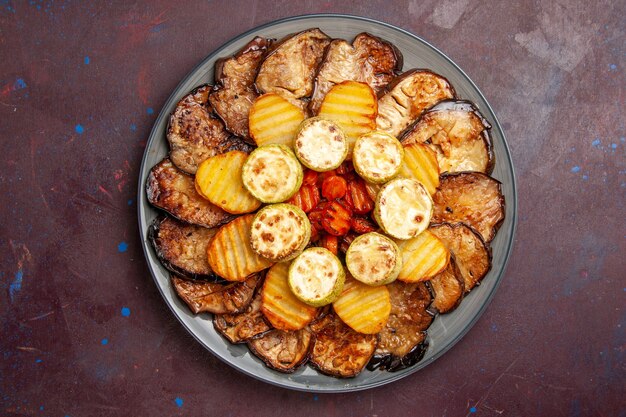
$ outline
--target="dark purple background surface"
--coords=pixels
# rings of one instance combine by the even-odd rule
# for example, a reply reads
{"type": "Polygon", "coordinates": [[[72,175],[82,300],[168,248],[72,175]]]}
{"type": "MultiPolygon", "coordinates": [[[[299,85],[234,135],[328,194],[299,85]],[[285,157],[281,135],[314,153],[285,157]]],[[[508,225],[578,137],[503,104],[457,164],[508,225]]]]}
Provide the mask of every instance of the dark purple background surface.
{"type": "Polygon", "coordinates": [[[142,416],[146,415],[265,416],[532,416],[626,416],[625,307],[626,292],[626,129],[625,125],[626,3],[620,1],[500,2],[449,0],[352,2],[246,2],[242,1],[142,2],[0,1],[0,222],[0,416],[142,416]],[[434,44],[461,66],[482,90],[501,120],[513,155],[519,187],[519,222],[513,255],[501,286],[485,314],[461,342],[431,366],[394,384],[363,392],[335,395],[313,395],[273,387],[238,373],[206,352],[179,324],[161,299],[145,264],[137,230],[135,197],[138,171],[146,139],[156,115],[175,86],[204,56],[237,34],[277,18],[315,12],[342,12],[375,18],[404,28],[434,44]]]}

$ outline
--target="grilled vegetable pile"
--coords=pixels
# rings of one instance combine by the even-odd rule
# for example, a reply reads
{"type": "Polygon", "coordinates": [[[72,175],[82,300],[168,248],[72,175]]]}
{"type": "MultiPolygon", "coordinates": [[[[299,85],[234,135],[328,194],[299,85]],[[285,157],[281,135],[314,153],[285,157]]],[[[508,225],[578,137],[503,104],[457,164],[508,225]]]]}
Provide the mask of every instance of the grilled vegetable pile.
{"type": "Polygon", "coordinates": [[[395,371],[417,364],[427,350],[428,328],[438,314],[450,314],[486,275],[491,267],[490,244],[504,218],[504,201],[499,182],[489,176],[495,164],[489,125],[474,104],[458,99],[452,85],[441,75],[419,68],[402,72],[402,54],[390,43],[364,32],[351,41],[331,38],[318,29],[309,29],[278,41],[257,36],[232,57],[221,58],[216,65],[214,85],[201,85],[182,98],[171,115],[167,133],[171,154],[152,168],[145,185],[149,202],[163,212],[152,223],[148,237],[164,267],[170,271],[173,289],[194,314],[211,313],[215,329],[230,343],[246,343],[252,353],[273,370],[288,373],[307,363],[326,375],[353,378],[365,368],[395,371]]]}

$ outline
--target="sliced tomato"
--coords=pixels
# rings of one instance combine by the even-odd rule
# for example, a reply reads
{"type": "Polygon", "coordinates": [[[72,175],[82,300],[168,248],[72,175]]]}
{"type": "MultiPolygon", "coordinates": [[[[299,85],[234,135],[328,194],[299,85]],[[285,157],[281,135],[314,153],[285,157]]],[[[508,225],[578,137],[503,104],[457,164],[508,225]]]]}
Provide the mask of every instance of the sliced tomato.
{"type": "Polygon", "coordinates": [[[338,254],[338,240],[337,236],[335,236],[328,234],[324,234],[320,240],[321,246],[327,249],[331,252],[336,255],[338,254]]]}
{"type": "Polygon", "coordinates": [[[373,222],[366,218],[362,217],[356,217],[356,216],[351,219],[351,229],[355,232],[360,234],[372,232],[378,229],[373,222]]]}
{"type": "Polygon", "coordinates": [[[305,185],[316,185],[316,184],[318,177],[318,173],[315,171],[307,169],[304,173],[303,176],[303,180],[302,184],[305,185]]]}
{"type": "Polygon", "coordinates": [[[348,206],[338,200],[334,200],[324,209],[322,219],[322,226],[327,233],[336,236],[342,236],[348,233],[350,229],[350,221],[352,216],[352,212],[348,206]]]}
{"type": "Polygon", "coordinates": [[[322,196],[328,200],[332,200],[344,197],[347,191],[348,185],[347,181],[343,178],[339,176],[330,176],[325,178],[322,184],[322,196]]]}
{"type": "Polygon", "coordinates": [[[316,185],[307,185],[303,184],[299,190],[292,198],[287,201],[289,203],[297,206],[302,209],[306,214],[316,207],[320,200],[319,190],[316,185]]]}
{"type": "Polygon", "coordinates": [[[308,217],[312,227],[318,231],[323,231],[324,229],[322,225],[322,220],[325,210],[329,203],[327,202],[321,202],[312,210],[308,213],[308,217]]]}
{"type": "Polygon", "coordinates": [[[374,207],[374,201],[372,200],[367,192],[366,184],[364,180],[360,178],[356,178],[348,183],[348,192],[346,195],[346,200],[355,213],[363,215],[371,212],[374,207]]]}

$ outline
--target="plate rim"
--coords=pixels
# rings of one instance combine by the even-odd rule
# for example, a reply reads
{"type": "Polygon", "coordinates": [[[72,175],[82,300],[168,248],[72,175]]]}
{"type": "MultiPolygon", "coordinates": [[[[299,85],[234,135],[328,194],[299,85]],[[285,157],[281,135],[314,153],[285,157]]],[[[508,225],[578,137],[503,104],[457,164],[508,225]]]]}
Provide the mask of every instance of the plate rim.
{"type": "Polygon", "coordinates": [[[137,201],[138,229],[145,262],[156,286],[164,301],[174,316],[190,335],[215,357],[240,372],[257,380],[279,387],[302,392],[319,393],[341,393],[362,391],[392,383],[413,374],[429,365],[453,348],[471,330],[490,304],[507,270],[514,244],[518,220],[518,207],[517,180],[511,152],[503,129],[492,107],[482,92],[470,77],[446,54],[422,38],[404,29],[389,23],[372,18],[350,14],[330,13],[314,13],[280,18],[254,27],[228,40],[216,48],[189,71],[176,86],[163,105],[151,128],[140,165],[136,201],[137,201]],[[471,86],[485,103],[490,114],[493,118],[493,124],[502,134],[502,143],[509,163],[513,202],[505,201],[506,206],[512,205],[512,220],[511,236],[506,246],[502,268],[494,279],[495,283],[476,313],[464,328],[437,352],[431,357],[403,373],[389,373],[390,377],[379,381],[369,382],[358,386],[329,388],[321,388],[305,385],[289,385],[280,381],[269,380],[238,366],[234,363],[223,358],[190,329],[177,313],[175,306],[170,303],[159,283],[154,269],[149,259],[148,249],[149,243],[141,226],[146,220],[143,212],[144,208],[142,197],[145,192],[144,179],[149,150],[153,142],[157,140],[160,133],[158,127],[163,119],[169,117],[169,113],[164,111],[177,101],[177,94],[186,81],[218,55],[218,53],[228,46],[269,27],[294,21],[304,21],[316,18],[346,19],[376,24],[401,33],[431,48],[464,76],[471,86]]]}

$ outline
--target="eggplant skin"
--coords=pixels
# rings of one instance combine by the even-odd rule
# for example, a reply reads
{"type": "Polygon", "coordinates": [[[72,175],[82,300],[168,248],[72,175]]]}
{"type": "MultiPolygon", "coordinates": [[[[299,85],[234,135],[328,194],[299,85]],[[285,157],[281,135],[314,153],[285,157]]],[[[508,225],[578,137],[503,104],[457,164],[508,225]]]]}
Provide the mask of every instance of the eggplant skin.
{"type": "Polygon", "coordinates": [[[265,56],[273,40],[256,36],[233,56],[219,59],[215,65],[215,86],[209,96],[209,101],[215,113],[220,117],[228,131],[242,138],[251,145],[255,142],[250,138],[248,124],[248,115],[253,102],[259,96],[254,87],[255,77],[260,63],[265,56]]]}
{"type": "Polygon", "coordinates": [[[296,331],[286,331],[275,329],[249,340],[248,345],[249,349],[270,368],[283,373],[293,373],[297,368],[305,363],[308,359],[309,348],[312,338],[312,333],[307,327],[296,331]]]}
{"type": "Polygon", "coordinates": [[[401,70],[403,63],[402,54],[394,45],[384,40],[365,32],[357,35],[352,44],[342,39],[334,39],[326,49],[324,56],[317,73],[313,93],[308,107],[311,114],[317,114],[324,98],[330,89],[335,85],[345,81],[356,81],[366,83],[377,93],[383,89],[401,70]]]}
{"type": "Polygon", "coordinates": [[[165,158],[151,169],[146,180],[146,192],[148,200],[152,205],[165,211],[174,217],[184,222],[210,228],[218,226],[231,220],[235,217],[201,197],[196,191],[193,177],[177,169],[172,163],[169,158],[165,158]]]}
{"type": "MultiPolygon", "coordinates": [[[[217,314],[214,316],[213,323],[215,330],[219,333],[231,343],[235,344],[244,343],[253,337],[264,334],[272,329],[271,325],[266,321],[260,309],[262,304],[260,291],[257,291],[250,303],[243,312],[234,314],[217,314]]],[[[258,286],[262,285],[259,282],[258,286]]]]}
{"type": "Polygon", "coordinates": [[[327,375],[343,378],[349,378],[358,375],[368,363],[375,351],[379,337],[375,334],[362,334],[353,330],[341,321],[335,313],[330,313],[313,322],[310,327],[314,334],[314,339],[311,349],[309,363],[321,372],[327,375]]]}
{"type": "Polygon", "coordinates": [[[219,314],[230,314],[242,312],[251,302],[259,281],[259,274],[253,274],[244,281],[239,283],[229,284],[195,281],[183,279],[174,275],[171,276],[172,283],[178,295],[188,306],[195,315],[204,312],[219,314]]]}
{"type": "Polygon", "coordinates": [[[242,150],[250,153],[251,147],[241,140],[229,134],[226,130],[222,121],[213,114],[213,110],[208,100],[212,87],[207,83],[196,88],[180,100],[170,117],[166,135],[170,146],[170,158],[177,167],[188,174],[195,174],[200,163],[213,156],[233,150],[242,150]]]}
{"type": "Polygon", "coordinates": [[[428,343],[426,339],[426,332],[420,332],[419,336],[423,341],[415,345],[408,353],[401,357],[388,354],[375,354],[371,359],[367,366],[368,370],[373,371],[379,369],[394,372],[410,367],[422,360],[428,348],[428,343]]]}
{"type": "Polygon", "coordinates": [[[494,238],[498,229],[504,220],[505,216],[505,201],[501,189],[501,182],[485,174],[477,172],[461,172],[441,175],[439,188],[433,197],[434,204],[432,222],[437,223],[446,222],[450,223],[461,222],[470,226],[476,230],[487,244],[494,238]]]}
{"type": "Polygon", "coordinates": [[[206,255],[206,249],[210,241],[217,231],[216,227],[211,229],[182,222],[164,214],[159,214],[148,228],[148,240],[152,245],[158,258],[164,267],[173,273],[189,279],[226,283],[225,281],[214,273],[210,267],[206,255]]]}

